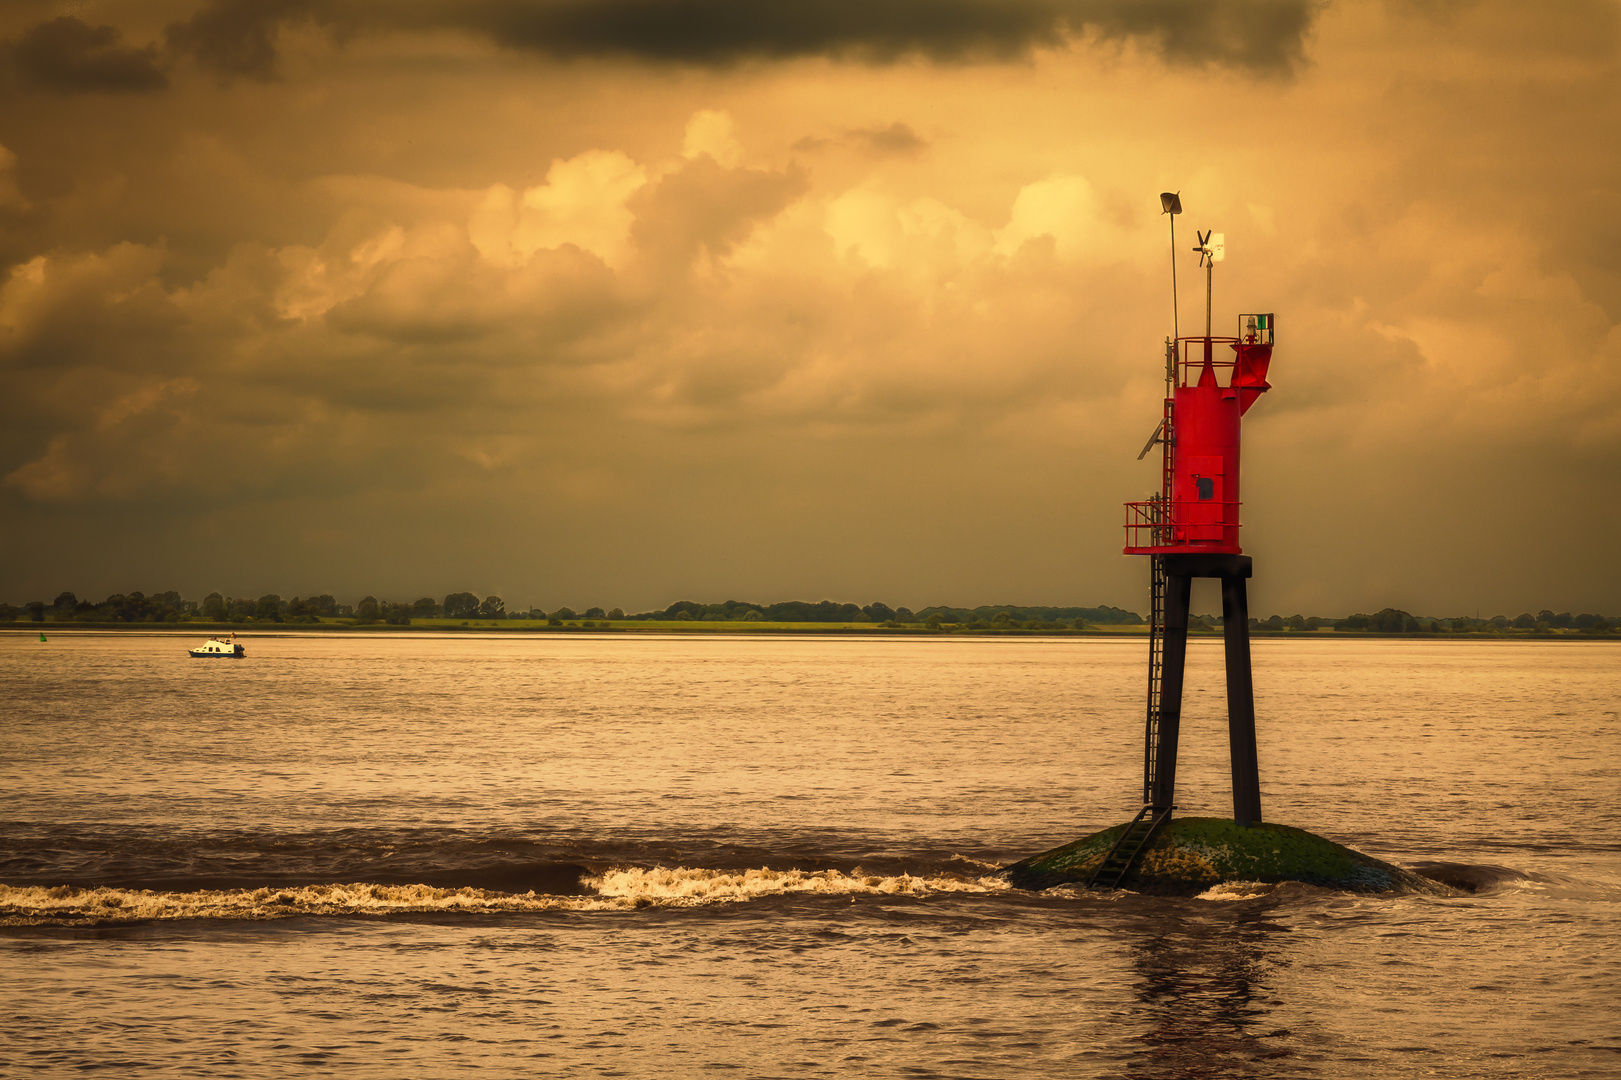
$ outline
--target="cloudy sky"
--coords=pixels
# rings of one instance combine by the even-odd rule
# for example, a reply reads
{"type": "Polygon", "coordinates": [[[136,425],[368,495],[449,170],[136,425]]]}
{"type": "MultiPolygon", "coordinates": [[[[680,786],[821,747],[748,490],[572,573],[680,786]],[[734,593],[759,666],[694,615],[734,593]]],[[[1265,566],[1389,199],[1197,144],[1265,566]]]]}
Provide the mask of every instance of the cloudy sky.
{"type": "Polygon", "coordinates": [[[1146,560],[1121,557],[1120,504],[1156,486],[1154,462],[1134,460],[1158,417],[1160,342],[1170,330],[1169,243],[1157,193],[1180,189],[1182,330],[1203,323],[1192,229],[1226,233],[1213,304],[1223,330],[1244,310],[1278,313],[1273,389],[1246,418],[1244,518],[1259,613],[1339,615],[1391,605],[1430,615],[1621,610],[1621,64],[1621,4],[1608,0],[1536,5],[1488,0],[812,0],[784,6],[743,0],[10,0],[0,23],[0,600],[164,590],[394,597],[499,592],[510,605],[660,607],[678,598],[1145,605],[1146,560]]]}

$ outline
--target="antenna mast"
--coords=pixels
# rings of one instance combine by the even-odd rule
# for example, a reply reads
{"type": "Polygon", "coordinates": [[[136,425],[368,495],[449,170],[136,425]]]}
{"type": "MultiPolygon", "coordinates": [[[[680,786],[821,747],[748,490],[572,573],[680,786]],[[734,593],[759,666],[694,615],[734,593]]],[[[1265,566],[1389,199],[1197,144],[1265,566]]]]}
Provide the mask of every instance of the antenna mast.
{"type": "Polygon", "coordinates": [[[1165,192],[1160,195],[1162,206],[1162,214],[1170,214],[1170,248],[1173,294],[1173,334],[1166,344],[1166,396],[1170,397],[1175,381],[1176,342],[1179,336],[1179,307],[1177,293],[1174,225],[1176,216],[1183,212],[1178,192],[1165,192]]]}

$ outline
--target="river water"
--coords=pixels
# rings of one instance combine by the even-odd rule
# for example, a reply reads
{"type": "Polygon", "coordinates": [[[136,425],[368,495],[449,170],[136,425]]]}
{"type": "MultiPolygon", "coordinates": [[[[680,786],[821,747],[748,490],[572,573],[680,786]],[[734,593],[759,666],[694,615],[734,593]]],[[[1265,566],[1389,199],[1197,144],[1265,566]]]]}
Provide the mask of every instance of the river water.
{"type": "MultiPolygon", "coordinates": [[[[1098,639],[898,639],[513,635],[253,636],[243,661],[193,661],[175,635],[0,633],[0,1075],[212,1076],[843,1076],[853,1069],[906,1077],[1621,1077],[1621,783],[1621,644],[1605,642],[1257,641],[1255,659],[1264,814],[1404,865],[1462,864],[1480,889],[1452,897],[1347,895],[1299,885],[1226,885],[1193,899],[1005,887],[993,869],[1130,817],[1138,805],[1145,642],[1098,639]]],[[[1230,813],[1219,642],[1191,647],[1178,802],[1181,814],[1230,813]]]]}

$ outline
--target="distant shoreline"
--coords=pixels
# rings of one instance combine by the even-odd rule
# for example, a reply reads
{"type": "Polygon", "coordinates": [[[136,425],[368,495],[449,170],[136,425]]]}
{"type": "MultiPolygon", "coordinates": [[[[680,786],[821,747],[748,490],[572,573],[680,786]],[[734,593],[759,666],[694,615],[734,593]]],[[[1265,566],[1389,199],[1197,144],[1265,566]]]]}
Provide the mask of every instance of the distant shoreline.
{"type": "MultiPolygon", "coordinates": [[[[406,634],[429,632],[566,635],[648,634],[883,637],[890,638],[1022,637],[1135,639],[1148,637],[1147,624],[1074,628],[970,628],[947,623],[945,628],[853,623],[768,623],[749,621],[604,620],[588,627],[574,623],[550,625],[547,620],[413,620],[409,625],[357,624],[350,620],[331,619],[316,623],[209,623],[98,622],[94,623],[20,622],[0,625],[0,632],[24,636],[83,633],[146,633],[164,635],[213,635],[235,633],[241,637],[367,633],[406,634]]],[[[1297,631],[1250,630],[1252,640],[1343,640],[1400,639],[1480,641],[1621,641],[1621,634],[1554,630],[1380,632],[1325,629],[1297,631]]],[[[1219,628],[1189,631],[1190,638],[1221,639],[1219,628]]]]}

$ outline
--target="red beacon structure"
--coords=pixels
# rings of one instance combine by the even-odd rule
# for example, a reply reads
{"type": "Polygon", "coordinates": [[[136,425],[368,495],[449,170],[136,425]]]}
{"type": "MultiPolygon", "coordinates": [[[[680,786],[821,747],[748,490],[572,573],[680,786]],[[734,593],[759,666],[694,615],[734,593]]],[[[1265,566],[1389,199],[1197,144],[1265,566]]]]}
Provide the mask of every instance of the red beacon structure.
{"type": "Polygon", "coordinates": [[[1124,554],[1147,555],[1217,553],[1242,554],[1239,539],[1241,417],[1270,386],[1266,379],[1273,347],[1273,315],[1241,314],[1239,337],[1179,337],[1167,347],[1167,393],[1161,423],[1139,460],[1157,443],[1162,446],[1162,490],[1145,501],[1127,503],[1127,539],[1124,554]],[[1230,348],[1230,355],[1217,354],[1218,347],[1230,348]]]}
{"type": "Polygon", "coordinates": [[[1160,490],[1144,501],[1126,503],[1126,554],[1151,557],[1150,661],[1144,752],[1143,807],[1092,877],[1093,886],[1115,887],[1172,812],[1192,578],[1209,577],[1221,580],[1234,819],[1244,825],[1261,821],[1248,624],[1246,580],[1252,576],[1252,562],[1239,545],[1241,418],[1270,386],[1267,380],[1273,349],[1274,317],[1269,313],[1240,314],[1237,337],[1214,337],[1211,324],[1213,265],[1224,258],[1223,236],[1212,232],[1198,233],[1200,265],[1208,278],[1205,335],[1180,337],[1176,316],[1174,223],[1181,210],[1179,193],[1161,194],[1163,212],[1171,216],[1173,336],[1166,340],[1165,365],[1166,391],[1160,423],[1137,459],[1141,460],[1157,444],[1162,448],[1160,490]]]}

